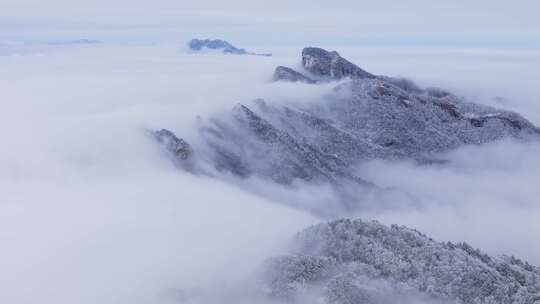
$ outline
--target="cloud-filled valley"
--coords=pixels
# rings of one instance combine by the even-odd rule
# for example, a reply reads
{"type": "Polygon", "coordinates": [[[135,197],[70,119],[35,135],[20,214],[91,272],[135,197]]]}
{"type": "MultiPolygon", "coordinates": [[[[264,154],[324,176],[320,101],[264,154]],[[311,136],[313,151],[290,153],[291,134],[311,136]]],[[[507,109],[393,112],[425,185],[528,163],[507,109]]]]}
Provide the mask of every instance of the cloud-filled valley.
{"type": "MultiPolygon", "coordinates": [[[[151,130],[166,128],[191,142],[197,142],[196,122],[261,97],[269,103],[309,105],[319,102],[331,93],[336,84],[272,83],[272,72],[278,64],[298,68],[300,47],[275,47],[262,50],[274,53],[272,57],[235,56],[212,53],[188,54],[181,45],[128,46],[104,44],[96,45],[9,46],[9,52],[0,53],[0,85],[2,89],[0,172],[0,235],[3,245],[0,254],[0,301],[7,303],[118,303],[212,303],[226,299],[248,302],[261,299],[241,291],[266,258],[288,252],[287,244],[302,228],[336,218],[310,212],[310,203],[324,209],[335,197],[332,191],[320,186],[297,184],[292,189],[255,178],[242,182],[231,176],[222,179],[190,174],[177,169],[167,154],[150,135],[151,130]]],[[[377,185],[400,190],[387,197],[393,208],[363,208],[348,216],[417,228],[438,241],[466,242],[492,255],[509,254],[540,266],[540,247],[535,240],[540,233],[540,194],[536,184],[540,177],[539,142],[507,139],[478,146],[466,146],[437,155],[449,162],[424,166],[410,161],[369,161],[355,167],[358,176],[377,185]]],[[[539,52],[404,49],[400,50],[342,48],[328,46],[374,74],[409,77],[424,87],[433,86],[445,88],[472,101],[514,111],[540,126],[539,88],[535,85],[540,69],[539,52]]]]}

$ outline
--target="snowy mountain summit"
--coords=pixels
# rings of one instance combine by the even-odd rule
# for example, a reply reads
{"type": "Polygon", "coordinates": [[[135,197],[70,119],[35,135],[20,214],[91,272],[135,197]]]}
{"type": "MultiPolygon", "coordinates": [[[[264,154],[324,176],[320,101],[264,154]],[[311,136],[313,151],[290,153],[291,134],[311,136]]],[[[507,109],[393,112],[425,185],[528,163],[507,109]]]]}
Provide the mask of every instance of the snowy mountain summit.
{"type": "MultiPolygon", "coordinates": [[[[201,119],[199,123],[200,141],[192,146],[193,152],[188,158],[204,167],[242,178],[256,176],[282,184],[290,184],[297,180],[338,185],[347,183],[368,184],[352,169],[359,163],[375,159],[411,159],[423,163],[438,162],[436,154],[454,149],[464,145],[478,145],[506,138],[523,139],[540,138],[540,129],[516,113],[470,102],[441,89],[421,88],[409,80],[375,75],[365,71],[342,57],[338,53],[310,47],[303,50],[301,60],[304,71],[298,72],[290,68],[278,67],[273,78],[278,81],[299,81],[313,84],[341,80],[324,100],[307,104],[272,104],[260,99],[248,104],[239,104],[227,113],[222,113],[208,119],[201,119]]],[[[228,45],[221,42],[207,42],[193,41],[194,48],[215,43],[219,46],[228,45]]]]}
{"type": "Polygon", "coordinates": [[[372,74],[367,72],[342,57],[335,51],[330,52],[320,48],[312,47],[303,48],[302,55],[302,64],[305,69],[316,76],[327,77],[331,79],[337,80],[348,77],[353,78],[365,79],[374,78],[376,77],[372,74]]]}
{"type": "Polygon", "coordinates": [[[269,56],[272,54],[260,54],[249,52],[245,49],[236,47],[228,42],[224,40],[216,39],[192,39],[188,44],[189,49],[192,51],[197,52],[201,51],[205,49],[214,50],[221,50],[224,54],[246,55],[269,56]]]}
{"type": "Polygon", "coordinates": [[[388,227],[374,221],[350,220],[339,220],[311,227],[298,234],[294,241],[295,247],[293,254],[274,258],[266,263],[264,281],[270,296],[293,303],[306,294],[319,299],[323,299],[322,303],[333,304],[351,304],[356,303],[371,304],[416,303],[507,304],[540,304],[540,269],[514,257],[493,257],[485,254],[465,243],[456,244],[436,242],[418,231],[395,225],[388,227]]]}
{"type": "Polygon", "coordinates": [[[335,51],[327,51],[321,48],[311,47],[303,48],[302,55],[302,67],[310,74],[309,76],[286,67],[277,67],[274,74],[274,80],[277,81],[281,80],[294,82],[299,81],[309,83],[314,83],[324,81],[340,80],[344,78],[359,79],[371,79],[376,78],[376,76],[364,70],[342,57],[335,51]]]}

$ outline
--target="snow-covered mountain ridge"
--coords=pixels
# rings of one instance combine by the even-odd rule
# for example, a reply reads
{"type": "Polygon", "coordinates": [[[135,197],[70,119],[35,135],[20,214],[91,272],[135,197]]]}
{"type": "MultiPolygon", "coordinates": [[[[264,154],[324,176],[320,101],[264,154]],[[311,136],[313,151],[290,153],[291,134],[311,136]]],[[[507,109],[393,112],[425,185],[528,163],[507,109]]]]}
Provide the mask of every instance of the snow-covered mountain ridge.
{"type": "MultiPolygon", "coordinates": [[[[181,156],[177,163],[188,162],[198,163],[200,167],[214,167],[216,171],[244,178],[255,176],[288,185],[297,180],[338,185],[345,183],[369,184],[353,171],[356,164],[375,159],[412,159],[422,163],[441,162],[433,155],[467,145],[478,145],[506,138],[523,139],[540,138],[540,129],[517,113],[470,102],[443,90],[434,88],[421,88],[409,80],[372,75],[343,58],[336,52],[329,52],[319,48],[305,48],[302,53],[302,62],[305,74],[283,67],[278,67],[273,78],[278,81],[304,81],[312,84],[337,80],[349,79],[339,83],[324,101],[305,105],[290,105],[272,104],[260,99],[248,104],[239,104],[228,113],[200,120],[198,129],[201,143],[189,148],[193,151],[188,158],[181,156]]],[[[171,131],[166,137],[179,140],[171,131]]],[[[164,133],[157,132],[156,136],[160,138],[164,133]]]]}
{"type": "Polygon", "coordinates": [[[485,254],[465,243],[458,244],[437,242],[415,230],[395,225],[389,227],[374,221],[350,220],[339,220],[322,224],[311,227],[298,234],[294,242],[293,255],[282,256],[271,259],[265,269],[265,283],[271,296],[294,302],[302,293],[313,292],[326,303],[344,304],[361,303],[396,303],[397,298],[401,303],[418,303],[409,299],[422,299],[429,303],[460,303],[527,304],[540,303],[540,269],[513,257],[493,257],[485,254]]]}

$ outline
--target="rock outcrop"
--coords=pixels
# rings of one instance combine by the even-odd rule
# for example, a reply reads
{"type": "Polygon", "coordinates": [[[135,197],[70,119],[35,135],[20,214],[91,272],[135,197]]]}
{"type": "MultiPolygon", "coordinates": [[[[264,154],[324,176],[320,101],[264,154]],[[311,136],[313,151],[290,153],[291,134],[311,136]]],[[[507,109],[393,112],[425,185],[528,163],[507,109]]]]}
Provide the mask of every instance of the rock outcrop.
{"type": "Polygon", "coordinates": [[[349,77],[350,78],[366,79],[375,78],[376,76],[363,70],[354,64],[343,58],[335,51],[327,51],[321,48],[311,47],[303,48],[302,55],[302,64],[304,68],[312,74],[320,77],[334,80],[338,80],[349,77]]]}
{"type": "Polygon", "coordinates": [[[279,66],[275,69],[273,79],[275,81],[302,82],[310,84],[314,84],[317,82],[316,81],[310,78],[305,75],[290,68],[282,66],[279,66]]]}
{"type": "Polygon", "coordinates": [[[266,266],[265,277],[265,284],[270,296],[292,302],[300,295],[305,292],[317,293],[327,304],[378,303],[418,303],[414,301],[407,302],[406,298],[423,298],[447,303],[478,304],[488,303],[507,304],[540,304],[540,269],[513,257],[493,257],[483,253],[467,244],[439,243],[417,231],[396,225],[388,227],[373,221],[367,222],[359,220],[339,220],[309,228],[299,234],[294,241],[295,248],[292,255],[282,256],[271,259],[266,266]]]}
{"type": "Polygon", "coordinates": [[[153,132],[153,136],[156,141],[162,145],[170,156],[170,157],[177,166],[182,169],[194,173],[198,173],[196,171],[197,165],[195,160],[193,148],[186,141],[182,139],[177,137],[174,133],[166,129],[161,129],[161,130],[153,132]]]}
{"type": "Polygon", "coordinates": [[[160,130],[155,132],[154,135],[157,141],[163,144],[168,151],[176,158],[180,160],[187,160],[193,155],[193,151],[190,145],[182,139],[179,139],[174,133],[170,131],[165,129],[160,130]]]}
{"type": "Polygon", "coordinates": [[[202,51],[203,49],[220,50],[224,53],[228,54],[243,55],[271,56],[271,54],[260,54],[249,52],[243,48],[238,48],[234,46],[228,42],[224,40],[216,39],[192,39],[188,44],[189,49],[196,52],[198,51],[202,51]]]}

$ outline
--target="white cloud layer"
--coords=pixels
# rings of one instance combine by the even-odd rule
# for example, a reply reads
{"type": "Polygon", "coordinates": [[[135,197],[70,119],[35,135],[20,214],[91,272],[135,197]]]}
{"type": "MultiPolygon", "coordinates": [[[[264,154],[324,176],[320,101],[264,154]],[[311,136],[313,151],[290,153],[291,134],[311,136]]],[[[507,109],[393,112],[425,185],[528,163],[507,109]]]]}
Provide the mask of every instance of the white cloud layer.
{"type": "Polygon", "coordinates": [[[144,131],[147,127],[165,127],[188,130],[196,114],[234,103],[236,98],[245,99],[247,92],[236,94],[241,84],[264,88],[265,75],[259,72],[270,64],[264,61],[237,57],[182,55],[174,50],[138,48],[113,49],[98,47],[61,49],[57,47],[38,54],[0,56],[0,83],[3,91],[0,133],[2,145],[0,156],[0,236],[2,247],[0,254],[0,303],[155,303],[166,299],[173,288],[191,288],[221,280],[243,277],[264,259],[280,250],[280,245],[300,229],[314,222],[308,215],[267,201],[218,181],[193,177],[178,171],[144,131]]]}
{"type": "Polygon", "coordinates": [[[397,223],[425,232],[439,241],[467,242],[475,247],[494,255],[504,254],[524,258],[535,265],[540,265],[540,246],[534,240],[540,233],[540,224],[537,219],[540,218],[540,189],[536,186],[540,176],[540,166],[536,160],[540,149],[540,142],[526,143],[506,141],[486,145],[481,147],[465,147],[444,156],[452,162],[443,166],[416,166],[410,163],[393,163],[375,162],[364,165],[358,170],[362,176],[382,186],[397,187],[410,193],[421,199],[423,203],[420,208],[389,210],[364,216],[376,218],[388,224],[397,223]]]}
{"type": "MultiPolygon", "coordinates": [[[[256,196],[219,181],[190,176],[176,170],[159,148],[145,135],[148,128],[168,128],[189,139],[193,138],[192,125],[196,115],[205,115],[259,97],[274,101],[313,101],[331,87],[268,83],[275,65],[297,65],[299,49],[271,48],[276,54],[273,58],[184,54],[180,48],[95,45],[91,46],[41,46],[30,49],[4,48],[0,60],[0,85],[2,92],[0,122],[0,236],[0,303],[167,303],[174,288],[192,288],[245,279],[261,260],[278,252],[291,235],[317,220],[303,212],[256,196]]],[[[466,241],[494,253],[512,253],[540,264],[540,248],[535,243],[540,232],[537,182],[540,168],[535,162],[540,146],[504,142],[481,147],[464,148],[448,155],[454,162],[446,168],[418,167],[407,164],[370,163],[360,168],[363,176],[385,186],[398,186],[434,204],[424,209],[377,213],[371,215],[389,223],[407,224],[443,240],[466,241]]],[[[540,70],[540,55],[536,53],[479,53],[455,51],[428,53],[416,50],[387,51],[343,49],[341,53],[374,73],[411,76],[422,84],[456,88],[480,101],[518,110],[540,125],[539,90],[534,84],[540,70]],[[503,99],[491,99],[502,94],[503,99]]],[[[297,194],[309,201],[309,192],[297,194]]]]}

